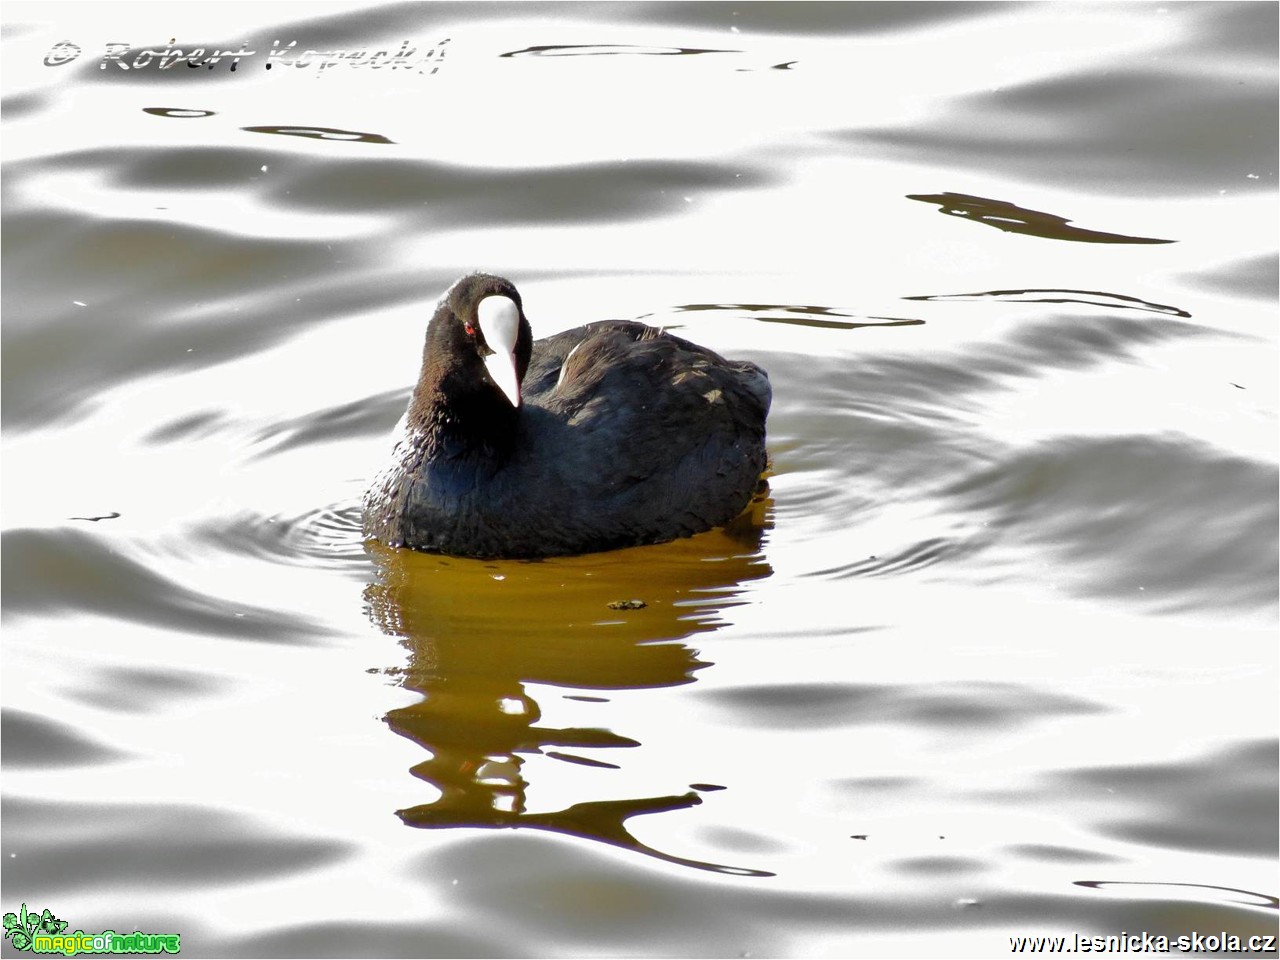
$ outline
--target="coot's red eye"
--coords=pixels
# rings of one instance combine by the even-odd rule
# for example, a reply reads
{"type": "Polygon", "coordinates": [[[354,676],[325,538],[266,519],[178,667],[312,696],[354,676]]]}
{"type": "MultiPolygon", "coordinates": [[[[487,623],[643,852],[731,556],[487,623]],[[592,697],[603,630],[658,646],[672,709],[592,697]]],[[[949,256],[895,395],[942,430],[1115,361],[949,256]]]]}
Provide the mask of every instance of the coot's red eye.
{"type": "Polygon", "coordinates": [[[474,336],[476,332],[475,326],[468,320],[464,325],[464,329],[468,336],[474,336]]]}

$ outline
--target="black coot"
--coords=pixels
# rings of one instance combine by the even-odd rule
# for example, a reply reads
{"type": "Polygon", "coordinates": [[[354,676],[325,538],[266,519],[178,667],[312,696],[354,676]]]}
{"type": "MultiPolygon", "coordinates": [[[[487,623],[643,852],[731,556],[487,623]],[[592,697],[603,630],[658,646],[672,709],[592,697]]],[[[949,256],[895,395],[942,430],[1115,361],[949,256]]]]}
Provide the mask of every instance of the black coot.
{"type": "Polygon", "coordinates": [[[390,463],[365,495],[364,534],[392,545],[463,556],[522,558],[581,553],[670,540],[728,523],[748,505],[766,465],[765,423],[772,392],[765,372],[753,363],[727,361],[711,351],[638,322],[608,321],[593,323],[534,342],[516,287],[504,278],[476,273],[459,280],[442,299],[427,329],[422,368],[390,463]]]}

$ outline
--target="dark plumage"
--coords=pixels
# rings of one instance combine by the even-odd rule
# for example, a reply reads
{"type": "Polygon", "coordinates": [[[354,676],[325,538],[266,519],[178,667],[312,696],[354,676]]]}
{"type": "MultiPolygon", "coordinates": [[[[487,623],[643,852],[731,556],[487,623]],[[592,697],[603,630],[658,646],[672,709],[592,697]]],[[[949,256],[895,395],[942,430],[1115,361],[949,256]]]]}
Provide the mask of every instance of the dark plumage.
{"type": "Polygon", "coordinates": [[[422,367],[390,464],[365,495],[364,533],[388,544],[464,556],[521,558],[580,553],[669,540],[728,523],[748,505],[766,465],[765,422],[772,394],[766,373],[751,362],[728,362],[710,350],[637,322],[607,321],[593,323],[534,342],[516,287],[501,277],[477,274],[461,278],[441,301],[428,327],[422,367]]]}

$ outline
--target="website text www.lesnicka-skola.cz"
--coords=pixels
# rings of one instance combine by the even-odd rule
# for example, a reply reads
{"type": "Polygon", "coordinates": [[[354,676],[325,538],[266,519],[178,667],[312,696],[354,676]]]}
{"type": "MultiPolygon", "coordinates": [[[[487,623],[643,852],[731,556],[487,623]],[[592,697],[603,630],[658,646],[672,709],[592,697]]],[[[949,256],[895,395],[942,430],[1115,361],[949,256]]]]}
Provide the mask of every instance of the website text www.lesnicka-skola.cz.
{"type": "Polygon", "coordinates": [[[1224,931],[1211,934],[1193,932],[1175,937],[1142,933],[1123,933],[1116,935],[1084,935],[1078,934],[1048,937],[1042,936],[1009,936],[1010,953],[1045,954],[1096,953],[1101,954],[1186,954],[1209,953],[1252,955],[1277,955],[1278,939],[1276,935],[1245,935],[1229,934],[1224,931]]]}

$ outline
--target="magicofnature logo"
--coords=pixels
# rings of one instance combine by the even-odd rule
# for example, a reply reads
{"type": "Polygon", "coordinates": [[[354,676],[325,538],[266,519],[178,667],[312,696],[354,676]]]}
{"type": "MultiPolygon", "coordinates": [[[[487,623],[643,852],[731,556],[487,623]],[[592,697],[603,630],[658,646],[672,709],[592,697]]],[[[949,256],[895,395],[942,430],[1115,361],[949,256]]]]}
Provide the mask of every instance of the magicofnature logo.
{"type": "Polygon", "coordinates": [[[20,913],[6,913],[3,917],[4,937],[10,940],[15,948],[39,954],[57,954],[68,956],[84,953],[91,954],[178,954],[181,948],[179,934],[150,934],[138,932],[123,935],[110,930],[95,934],[86,934],[82,929],[69,934],[65,933],[69,923],[54,916],[47,907],[38,915],[29,911],[27,905],[23,902],[20,913]]]}

